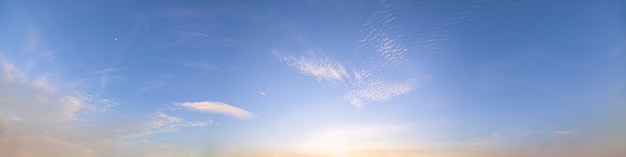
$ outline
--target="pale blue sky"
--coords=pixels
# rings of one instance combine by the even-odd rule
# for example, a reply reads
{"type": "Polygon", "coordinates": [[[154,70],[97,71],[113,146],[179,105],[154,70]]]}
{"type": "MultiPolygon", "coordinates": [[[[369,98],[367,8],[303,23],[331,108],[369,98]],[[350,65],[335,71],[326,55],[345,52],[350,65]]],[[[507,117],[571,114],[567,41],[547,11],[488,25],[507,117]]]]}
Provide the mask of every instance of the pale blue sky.
{"type": "Polygon", "coordinates": [[[277,0],[273,1],[144,1],[136,0],[84,1],[2,0],[0,6],[0,156],[174,156],[513,156],[606,156],[626,154],[620,132],[626,131],[626,99],[626,46],[625,3],[621,1],[414,1],[410,0],[386,1],[277,0]]]}

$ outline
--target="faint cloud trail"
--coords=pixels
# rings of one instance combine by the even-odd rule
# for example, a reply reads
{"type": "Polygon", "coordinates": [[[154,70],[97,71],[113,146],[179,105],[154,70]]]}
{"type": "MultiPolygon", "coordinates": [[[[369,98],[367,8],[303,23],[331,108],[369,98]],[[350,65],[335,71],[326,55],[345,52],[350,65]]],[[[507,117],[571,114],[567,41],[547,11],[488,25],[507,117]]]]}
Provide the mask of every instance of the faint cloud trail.
{"type": "Polygon", "coordinates": [[[176,105],[195,111],[202,112],[216,113],[228,115],[233,116],[241,120],[246,119],[250,119],[254,117],[254,115],[247,111],[237,107],[221,102],[208,101],[205,101],[201,102],[190,102],[176,103],[176,105]]]}
{"type": "Polygon", "coordinates": [[[272,52],[275,57],[277,57],[280,61],[284,62],[288,65],[297,69],[303,74],[315,77],[319,82],[323,81],[327,81],[335,83],[342,83],[349,78],[346,69],[341,63],[331,58],[327,57],[323,57],[317,51],[313,50],[309,50],[306,56],[297,56],[287,55],[282,52],[278,50],[273,50],[272,52]]]}

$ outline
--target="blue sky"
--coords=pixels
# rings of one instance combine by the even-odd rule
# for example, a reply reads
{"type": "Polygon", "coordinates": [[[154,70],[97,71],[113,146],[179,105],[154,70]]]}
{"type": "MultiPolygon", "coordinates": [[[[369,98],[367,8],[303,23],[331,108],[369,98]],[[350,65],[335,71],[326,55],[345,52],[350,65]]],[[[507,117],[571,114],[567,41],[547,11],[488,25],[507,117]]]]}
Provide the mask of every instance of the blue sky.
{"type": "Polygon", "coordinates": [[[30,1],[2,0],[0,7],[0,156],[278,156],[618,156],[626,154],[621,148],[626,145],[622,132],[626,131],[626,30],[624,1],[411,1],[332,1],[328,0],[268,1],[151,1],[129,0],[95,1],[30,1]]]}

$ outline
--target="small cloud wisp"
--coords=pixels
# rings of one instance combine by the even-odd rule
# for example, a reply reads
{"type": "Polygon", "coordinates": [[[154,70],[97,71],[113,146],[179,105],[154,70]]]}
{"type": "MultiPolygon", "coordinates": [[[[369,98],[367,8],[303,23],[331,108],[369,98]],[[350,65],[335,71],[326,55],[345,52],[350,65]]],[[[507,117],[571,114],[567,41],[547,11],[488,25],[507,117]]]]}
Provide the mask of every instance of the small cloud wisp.
{"type": "Polygon", "coordinates": [[[202,102],[189,102],[177,103],[177,105],[194,111],[216,113],[228,115],[236,117],[241,120],[246,119],[250,119],[254,117],[253,114],[247,111],[242,109],[222,102],[204,101],[202,102]]]}

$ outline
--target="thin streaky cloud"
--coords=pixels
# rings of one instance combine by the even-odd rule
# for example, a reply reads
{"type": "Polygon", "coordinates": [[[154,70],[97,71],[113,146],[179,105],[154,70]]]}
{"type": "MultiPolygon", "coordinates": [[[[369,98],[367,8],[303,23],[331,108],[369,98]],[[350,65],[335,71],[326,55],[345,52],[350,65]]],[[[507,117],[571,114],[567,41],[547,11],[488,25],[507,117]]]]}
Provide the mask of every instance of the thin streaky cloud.
{"type": "Polygon", "coordinates": [[[194,111],[203,112],[216,113],[228,115],[236,117],[239,119],[250,119],[254,117],[255,116],[251,113],[247,111],[242,109],[222,102],[212,101],[205,101],[201,102],[189,102],[177,103],[177,105],[194,111]]]}
{"type": "Polygon", "coordinates": [[[161,112],[158,112],[153,115],[147,118],[146,124],[145,122],[143,132],[135,136],[144,136],[161,133],[179,132],[182,128],[197,127],[202,127],[210,125],[214,125],[212,121],[192,122],[185,120],[179,117],[172,116],[161,112]]]}
{"type": "MultiPolygon", "coordinates": [[[[414,89],[428,82],[427,76],[408,76],[402,73],[402,68],[398,69],[389,64],[383,64],[385,67],[371,68],[365,68],[346,70],[343,63],[335,60],[329,57],[319,57],[316,51],[310,50],[308,55],[298,56],[288,55],[278,50],[273,51],[274,56],[284,63],[299,70],[302,74],[314,77],[320,82],[324,81],[332,83],[339,83],[346,86],[349,91],[344,95],[344,99],[353,105],[359,108],[370,102],[384,102],[396,96],[412,92],[414,89]],[[397,74],[399,79],[388,78],[384,76],[396,76],[397,74]],[[399,71],[389,71],[392,70],[401,70],[399,71]]],[[[406,57],[389,54],[389,56],[395,60],[408,60],[406,57]]],[[[395,64],[402,64],[405,66],[412,66],[406,61],[401,61],[404,63],[392,63],[395,64]]],[[[388,51],[400,51],[398,50],[385,50],[388,51]]]]}
{"type": "Polygon", "coordinates": [[[100,112],[105,111],[112,107],[117,106],[117,102],[109,99],[99,98],[98,97],[79,90],[65,91],[52,84],[48,81],[48,77],[39,77],[35,79],[25,77],[21,69],[6,61],[0,56],[0,64],[2,72],[5,76],[0,78],[0,84],[6,88],[0,97],[1,101],[0,108],[4,108],[14,110],[25,115],[32,116],[33,119],[57,119],[63,121],[73,119],[77,113],[100,112]],[[43,114],[50,117],[43,118],[43,114]]]}
{"type": "Polygon", "coordinates": [[[118,75],[114,75],[115,73],[120,71],[124,69],[114,68],[107,68],[102,70],[91,72],[98,75],[100,75],[100,86],[101,90],[105,90],[109,84],[117,80],[120,80],[122,77],[118,75]]]}
{"type": "Polygon", "coordinates": [[[0,57],[0,69],[2,73],[2,79],[4,79],[6,81],[11,82],[15,80],[23,80],[24,76],[24,74],[12,64],[8,62],[1,56],[0,57]]]}
{"type": "Polygon", "coordinates": [[[151,83],[144,87],[138,90],[137,93],[141,93],[151,90],[157,89],[162,87],[168,84],[168,82],[164,80],[159,80],[159,81],[151,83]]]}
{"type": "Polygon", "coordinates": [[[348,74],[346,70],[343,65],[339,62],[329,57],[320,57],[315,50],[309,50],[308,56],[297,56],[287,55],[278,50],[274,50],[272,54],[280,60],[288,65],[297,69],[303,74],[315,77],[318,81],[341,82],[348,78],[348,74]]]}
{"type": "Polygon", "coordinates": [[[371,101],[375,101],[382,102],[386,101],[396,96],[408,93],[414,90],[416,86],[414,83],[398,83],[376,82],[368,83],[350,91],[344,95],[344,99],[345,99],[350,103],[360,108],[365,104],[371,101]]]}
{"type": "Polygon", "coordinates": [[[117,104],[115,101],[101,98],[76,89],[72,90],[65,89],[60,85],[51,83],[47,77],[30,77],[21,74],[22,67],[15,66],[4,59],[0,55],[0,74],[5,75],[0,77],[0,86],[2,90],[0,96],[0,147],[0,156],[50,156],[54,157],[63,156],[115,156],[112,149],[114,145],[112,141],[124,135],[129,128],[119,127],[106,128],[98,123],[92,123],[87,119],[82,119],[77,113],[98,112],[103,112],[117,104]]]}

